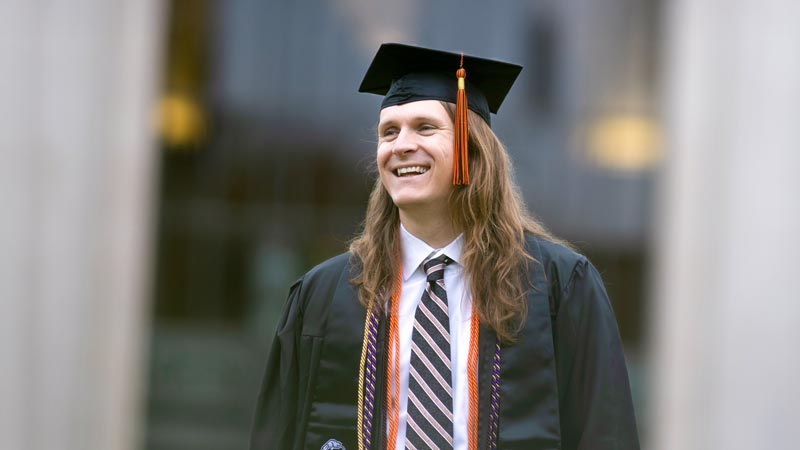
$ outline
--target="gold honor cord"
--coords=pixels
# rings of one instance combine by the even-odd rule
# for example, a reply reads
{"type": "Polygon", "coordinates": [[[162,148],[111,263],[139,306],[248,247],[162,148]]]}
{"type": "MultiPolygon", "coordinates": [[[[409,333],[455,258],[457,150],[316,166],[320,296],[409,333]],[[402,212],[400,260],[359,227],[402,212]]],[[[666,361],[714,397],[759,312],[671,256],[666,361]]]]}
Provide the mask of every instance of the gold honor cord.
{"type": "Polygon", "coordinates": [[[364,328],[364,335],[360,362],[358,386],[358,420],[357,425],[359,450],[368,450],[364,448],[363,431],[364,422],[363,419],[363,406],[364,398],[363,391],[364,387],[365,363],[367,353],[370,321],[370,315],[372,311],[374,301],[370,301],[366,314],[364,328]]]}

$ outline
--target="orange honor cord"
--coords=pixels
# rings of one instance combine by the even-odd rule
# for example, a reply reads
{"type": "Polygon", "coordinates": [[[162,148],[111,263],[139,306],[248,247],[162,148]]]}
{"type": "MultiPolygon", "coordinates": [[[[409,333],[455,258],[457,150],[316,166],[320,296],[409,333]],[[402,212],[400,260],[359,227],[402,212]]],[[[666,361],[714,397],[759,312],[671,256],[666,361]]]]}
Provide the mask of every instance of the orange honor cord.
{"type": "Polygon", "coordinates": [[[458,87],[454,125],[455,130],[454,145],[453,180],[453,185],[466,185],[470,184],[468,166],[468,105],[465,88],[465,82],[466,72],[463,66],[463,52],[462,54],[459,68],[456,73],[458,81],[458,87]]]}
{"type": "Polygon", "coordinates": [[[391,298],[389,324],[389,354],[387,372],[387,406],[389,422],[387,438],[387,450],[395,450],[399,424],[399,397],[400,393],[399,380],[399,322],[398,324],[400,296],[402,287],[402,264],[398,264],[398,272],[391,298]]]}
{"type": "Polygon", "coordinates": [[[473,302],[471,320],[470,323],[470,339],[468,353],[468,365],[467,369],[468,377],[469,401],[468,430],[468,446],[469,450],[478,450],[478,416],[479,412],[478,405],[478,384],[477,380],[478,368],[479,318],[473,302]]]}

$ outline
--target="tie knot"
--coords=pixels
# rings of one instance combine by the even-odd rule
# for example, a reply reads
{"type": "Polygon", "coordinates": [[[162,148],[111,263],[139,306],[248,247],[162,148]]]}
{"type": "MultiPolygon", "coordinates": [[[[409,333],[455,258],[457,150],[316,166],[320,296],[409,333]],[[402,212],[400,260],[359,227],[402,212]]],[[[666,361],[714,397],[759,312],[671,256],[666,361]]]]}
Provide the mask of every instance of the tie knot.
{"type": "Polygon", "coordinates": [[[438,257],[425,260],[423,266],[427,277],[427,281],[432,283],[444,279],[444,269],[446,265],[453,261],[445,255],[441,255],[438,257]]]}

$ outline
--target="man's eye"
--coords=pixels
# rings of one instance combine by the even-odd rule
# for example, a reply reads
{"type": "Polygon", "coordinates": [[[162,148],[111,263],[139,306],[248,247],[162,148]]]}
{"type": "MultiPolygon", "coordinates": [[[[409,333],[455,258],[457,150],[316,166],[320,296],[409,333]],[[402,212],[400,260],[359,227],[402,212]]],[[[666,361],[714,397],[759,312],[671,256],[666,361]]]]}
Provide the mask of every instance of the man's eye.
{"type": "Polygon", "coordinates": [[[397,132],[398,131],[394,128],[388,128],[381,133],[381,137],[389,137],[394,136],[397,132]]]}
{"type": "Polygon", "coordinates": [[[425,124],[419,127],[420,132],[421,131],[430,131],[436,129],[434,128],[437,128],[432,125],[428,124],[425,124]]]}

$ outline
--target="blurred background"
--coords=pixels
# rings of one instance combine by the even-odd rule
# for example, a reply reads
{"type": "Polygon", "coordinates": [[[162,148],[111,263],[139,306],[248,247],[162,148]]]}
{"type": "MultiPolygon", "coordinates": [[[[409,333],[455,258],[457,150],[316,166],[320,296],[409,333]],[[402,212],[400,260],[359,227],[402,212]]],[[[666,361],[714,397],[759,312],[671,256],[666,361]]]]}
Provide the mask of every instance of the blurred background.
{"type": "Polygon", "coordinates": [[[139,0],[13,1],[0,5],[0,203],[1,297],[0,340],[0,449],[244,449],[269,344],[291,283],[315,264],[343,251],[360,225],[372,182],[379,97],[355,92],[380,42],[401,42],[517,62],[525,68],[492,125],[512,155],[517,179],[530,210],[558,235],[574,243],[601,271],[618,318],[632,381],[643,448],[674,449],[795,448],[800,396],[795,377],[800,367],[800,262],[800,126],[800,5],[790,1],[634,0],[538,0],[514,2],[319,0],[139,0]]]}

